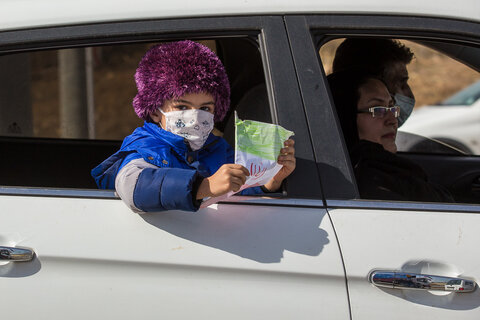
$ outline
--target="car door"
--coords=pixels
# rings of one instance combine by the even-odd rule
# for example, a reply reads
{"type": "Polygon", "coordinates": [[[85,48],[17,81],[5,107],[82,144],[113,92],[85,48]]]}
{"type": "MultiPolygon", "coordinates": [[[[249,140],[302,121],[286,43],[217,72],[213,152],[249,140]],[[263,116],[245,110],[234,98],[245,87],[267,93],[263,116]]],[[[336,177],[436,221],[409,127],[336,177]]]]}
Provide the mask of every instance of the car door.
{"type": "MultiPolygon", "coordinates": [[[[325,72],[319,61],[319,42],[326,37],[347,36],[381,36],[389,38],[414,37],[454,41],[464,40],[478,44],[480,27],[479,23],[420,17],[329,15],[330,16],[287,17],[286,22],[310,128],[314,131],[314,149],[320,160],[319,168],[328,211],[338,238],[346,271],[352,319],[450,319],[458,316],[464,319],[476,319],[480,316],[479,289],[472,292],[452,292],[445,282],[433,284],[432,276],[441,276],[454,282],[458,279],[472,283],[480,280],[480,259],[474,253],[480,240],[477,230],[480,223],[480,207],[478,199],[474,204],[453,203],[437,204],[430,203],[360,200],[354,177],[325,79],[325,72]],[[381,271],[383,284],[390,284],[388,287],[374,285],[371,280],[374,271],[381,271]],[[426,280],[428,285],[422,284],[426,280]]],[[[457,163],[455,170],[461,172],[461,164],[457,163]]],[[[470,161],[479,161],[474,157],[470,161]]]]}
{"type": "Polygon", "coordinates": [[[0,283],[3,293],[0,305],[3,316],[18,319],[76,319],[187,318],[214,319],[317,318],[346,319],[350,317],[344,271],[336,236],[323,201],[319,180],[298,86],[282,17],[195,18],[194,19],[135,21],[62,27],[48,27],[41,30],[11,30],[0,33],[0,50],[12,52],[33,51],[37,49],[123,43],[139,41],[158,41],[188,38],[250,37],[258,45],[262,58],[272,120],[296,132],[298,164],[303,164],[289,180],[284,194],[258,198],[236,197],[200,210],[196,213],[173,211],[140,215],[131,212],[112,190],[99,190],[75,187],[77,182],[62,178],[70,177],[95,155],[100,146],[111,148],[115,143],[81,140],[82,149],[78,149],[79,140],[22,138],[8,137],[9,144],[2,144],[2,153],[10,153],[9,145],[27,141],[26,147],[18,149],[16,158],[1,168],[18,172],[34,169],[31,177],[19,173],[19,183],[0,186],[0,283]],[[34,157],[34,149],[43,150],[30,167],[15,166],[22,157],[34,157]],[[67,162],[61,158],[73,152],[78,155],[67,162]],[[54,187],[61,179],[68,188],[54,187]]]}

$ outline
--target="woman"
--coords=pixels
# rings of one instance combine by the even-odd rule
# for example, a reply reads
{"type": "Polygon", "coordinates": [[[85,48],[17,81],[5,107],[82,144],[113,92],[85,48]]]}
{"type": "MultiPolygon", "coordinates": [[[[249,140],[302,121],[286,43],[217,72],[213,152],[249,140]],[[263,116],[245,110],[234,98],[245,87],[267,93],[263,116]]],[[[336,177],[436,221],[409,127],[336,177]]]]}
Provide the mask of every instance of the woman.
{"type": "Polygon", "coordinates": [[[359,69],[334,73],[328,76],[329,83],[346,143],[350,156],[361,198],[370,199],[443,202],[454,202],[452,196],[443,188],[428,181],[428,177],[421,167],[409,160],[396,155],[397,148],[395,142],[398,126],[399,107],[395,103],[383,81],[359,69]]]}

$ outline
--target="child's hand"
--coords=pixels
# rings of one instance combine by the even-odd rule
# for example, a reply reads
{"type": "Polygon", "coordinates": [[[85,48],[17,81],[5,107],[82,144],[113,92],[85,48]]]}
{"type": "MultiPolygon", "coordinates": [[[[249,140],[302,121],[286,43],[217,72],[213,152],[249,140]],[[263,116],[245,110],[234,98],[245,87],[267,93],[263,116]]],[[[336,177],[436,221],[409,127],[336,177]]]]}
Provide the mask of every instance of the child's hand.
{"type": "Polygon", "coordinates": [[[249,174],[248,170],[244,166],[237,164],[223,164],[213,175],[209,177],[204,179],[200,185],[195,199],[202,199],[206,197],[214,197],[223,195],[231,191],[235,192],[239,190],[241,186],[245,183],[246,179],[249,174]]]}
{"type": "Polygon", "coordinates": [[[263,186],[268,190],[272,192],[276,191],[280,188],[282,181],[290,175],[294,170],[296,166],[295,150],[294,146],[295,140],[289,139],[284,142],[285,147],[280,150],[280,154],[277,159],[278,164],[284,165],[279,172],[268,182],[263,186]]]}

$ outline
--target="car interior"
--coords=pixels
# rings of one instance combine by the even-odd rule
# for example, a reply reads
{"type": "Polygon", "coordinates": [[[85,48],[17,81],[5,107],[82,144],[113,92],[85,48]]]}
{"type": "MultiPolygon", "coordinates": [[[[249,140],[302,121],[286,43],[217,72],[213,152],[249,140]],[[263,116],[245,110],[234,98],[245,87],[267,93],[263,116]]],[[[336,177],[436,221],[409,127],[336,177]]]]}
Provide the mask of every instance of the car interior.
{"type": "MultiPolygon", "coordinates": [[[[468,154],[446,141],[439,140],[406,132],[399,131],[396,141],[398,149],[398,155],[409,159],[420,165],[428,175],[431,182],[441,185],[448,189],[457,203],[467,203],[478,204],[480,197],[480,156],[476,155],[468,154]]],[[[441,54],[451,58],[480,73],[480,48],[463,44],[437,41],[433,41],[429,39],[413,39],[409,38],[408,40],[419,45],[429,48],[441,54]]],[[[327,58],[321,57],[326,75],[327,74],[331,63],[327,58]]],[[[415,93],[415,87],[411,88],[415,93]]],[[[438,68],[443,67],[438,64],[438,68]]]]}
{"type": "MultiPolygon", "coordinates": [[[[480,157],[477,155],[467,155],[461,150],[453,155],[451,151],[439,152],[432,152],[425,147],[423,152],[418,151],[423,147],[412,145],[412,150],[404,150],[401,155],[409,158],[422,166],[433,182],[443,185],[451,192],[457,202],[462,203],[478,203],[480,198],[480,157]]],[[[433,41],[420,40],[416,43],[426,46],[454,59],[480,73],[480,48],[468,46],[461,44],[457,44],[433,41]]],[[[436,141],[437,144],[447,145],[450,150],[456,150],[455,145],[449,145],[443,141],[436,141]]]]}
{"type": "MultiPolygon", "coordinates": [[[[89,139],[85,137],[77,138],[63,138],[58,131],[51,134],[42,135],[37,128],[22,131],[14,118],[22,116],[18,114],[7,118],[12,118],[18,130],[6,130],[0,137],[0,166],[2,170],[0,177],[0,186],[11,186],[94,189],[98,188],[90,174],[92,169],[119,149],[125,134],[118,133],[114,138],[103,139],[99,138],[89,139]]],[[[255,37],[246,36],[230,38],[226,37],[210,40],[203,40],[215,50],[225,66],[231,85],[231,108],[223,121],[215,125],[217,129],[232,146],[234,145],[234,131],[233,122],[235,109],[240,118],[268,122],[272,122],[271,109],[269,105],[261,54],[255,37]]],[[[40,86],[40,81],[47,82],[31,69],[28,74],[17,79],[29,83],[28,87],[40,86]],[[35,77],[40,77],[36,82],[35,77]]],[[[143,54],[148,46],[141,44],[130,44],[126,50],[128,54],[134,50],[143,54]]],[[[43,107],[35,101],[34,94],[26,100],[24,109],[43,107]]],[[[49,85],[53,88],[44,88],[46,94],[56,95],[55,100],[59,100],[56,80],[49,85]]],[[[15,111],[11,110],[9,103],[0,103],[2,114],[12,115],[15,111]]],[[[133,86],[133,76],[138,61],[134,61],[128,72],[133,86]]],[[[132,95],[125,98],[125,106],[131,108],[132,95]]],[[[59,50],[50,50],[49,54],[54,57],[59,54],[59,50]]],[[[116,105],[99,105],[98,108],[109,109],[116,105]]],[[[45,52],[32,52],[28,54],[32,56],[37,54],[45,56],[45,52]]],[[[36,122],[48,122],[47,115],[35,112],[47,118],[36,122]]],[[[99,48],[109,53],[116,48],[99,48]]],[[[134,130],[135,126],[127,128],[127,135],[134,130]]],[[[118,71],[113,68],[107,71],[113,75],[118,71]]],[[[112,126],[113,130],[123,124],[119,122],[112,126]]],[[[5,75],[0,81],[6,81],[9,75],[5,75]]],[[[47,73],[51,71],[46,69],[37,71],[47,73]]],[[[36,57],[29,57],[30,63],[36,57]]],[[[97,120],[97,125],[102,125],[101,121],[97,120]]],[[[0,56],[0,61],[6,56],[0,56]]],[[[99,110],[98,112],[112,112],[99,110]]],[[[132,112],[131,117],[136,117],[132,112]]]]}

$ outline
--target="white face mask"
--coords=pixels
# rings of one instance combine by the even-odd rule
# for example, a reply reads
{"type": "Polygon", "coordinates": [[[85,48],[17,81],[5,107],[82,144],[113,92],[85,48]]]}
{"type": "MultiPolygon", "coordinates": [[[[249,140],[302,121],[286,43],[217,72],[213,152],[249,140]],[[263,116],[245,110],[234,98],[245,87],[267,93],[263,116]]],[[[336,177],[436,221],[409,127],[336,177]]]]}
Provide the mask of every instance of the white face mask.
{"type": "Polygon", "coordinates": [[[214,126],[214,116],[212,113],[198,109],[192,109],[177,111],[163,112],[160,108],[159,110],[165,117],[166,121],[165,130],[182,137],[188,141],[190,146],[193,151],[199,150],[203,146],[214,126]]]}
{"type": "Polygon", "coordinates": [[[399,117],[397,118],[399,127],[405,123],[405,122],[411,114],[414,108],[415,103],[415,99],[406,96],[398,93],[396,93],[394,97],[396,103],[400,108],[401,109],[399,117]]]}

